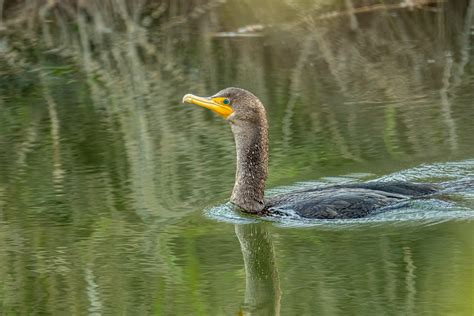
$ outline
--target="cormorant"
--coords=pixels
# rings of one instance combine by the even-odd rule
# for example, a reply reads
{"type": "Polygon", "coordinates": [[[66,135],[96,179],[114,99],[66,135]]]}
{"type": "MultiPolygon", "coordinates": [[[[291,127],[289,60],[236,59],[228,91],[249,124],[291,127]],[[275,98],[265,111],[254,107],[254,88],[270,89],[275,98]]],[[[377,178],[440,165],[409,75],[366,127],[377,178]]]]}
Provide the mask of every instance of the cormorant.
{"type": "Polygon", "coordinates": [[[284,210],[291,210],[300,216],[306,218],[333,219],[358,218],[363,217],[377,210],[412,198],[434,193],[438,190],[434,185],[417,183],[401,182],[369,182],[363,183],[334,185],[301,190],[277,195],[264,200],[264,191],[268,170],[268,128],[265,108],[259,99],[252,93],[243,89],[231,87],[222,90],[210,97],[200,97],[187,93],[183,98],[183,102],[195,104],[211,110],[221,116],[230,123],[235,141],[237,158],[235,183],[230,201],[243,212],[260,215],[285,214],[284,210]]]}

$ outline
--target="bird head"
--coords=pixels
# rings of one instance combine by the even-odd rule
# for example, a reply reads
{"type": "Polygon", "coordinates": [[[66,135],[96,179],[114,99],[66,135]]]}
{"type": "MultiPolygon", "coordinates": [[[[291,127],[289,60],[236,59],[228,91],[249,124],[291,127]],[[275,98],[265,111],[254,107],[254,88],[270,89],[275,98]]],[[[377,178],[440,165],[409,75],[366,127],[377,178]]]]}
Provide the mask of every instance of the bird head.
{"type": "Polygon", "coordinates": [[[262,119],[265,120],[265,110],[261,102],[255,95],[248,91],[240,88],[231,87],[222,90],[210,97],[201,97],[190,94],[186,94],[183,98],[183,102],[199,105],[212,111],[221,116],[229,122],[233,124],[246,123],[251,123],[258,124],[262,119]]]}

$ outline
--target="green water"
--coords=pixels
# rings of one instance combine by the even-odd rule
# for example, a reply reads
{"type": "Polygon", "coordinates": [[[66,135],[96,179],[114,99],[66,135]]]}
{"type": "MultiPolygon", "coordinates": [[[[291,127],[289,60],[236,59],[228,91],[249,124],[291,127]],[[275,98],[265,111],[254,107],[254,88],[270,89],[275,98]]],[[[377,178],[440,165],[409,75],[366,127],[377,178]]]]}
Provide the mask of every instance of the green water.
{"type": "MultiPolygon", "coordinates": [[[[18,18],[0,30],[0,315],[52,314],[57,315],[239,315],[472,315],[474,311],[474,195],[471,187],[438,201],[419,202],[373,220],[339,223],[255,220],[232,212],[225,205],[233,185],[235,165],[233,137],[226,121],[201,108],[180,103],[184,93],[210,95],[227,86],[240,86],[257,94],[268,110],[270,129],[270,164],[267,188],[284,191],[302,185],[366,180],[378,178],[436,182],[460,180],[474,175],[474,132],[473,1],[451,2],[439,8],[383,11],[318,20],[314,17],[327,12],[324,5],[308,10],[305,1],[283,2],[272,8],[263,0],[253,7],[246,1],[231,1],[191,11],[191,18],[183,20],[172,5],[167,9],[163,23],[123,16],[109,8],[99,6],[72,18],[57,8],[44,22],[18,18]],[[259,22],[266,26],[259,36],[225,37],[213,33],[259,22]]],[[[139,10],[131,5],[124,10],[139,10]]]]}

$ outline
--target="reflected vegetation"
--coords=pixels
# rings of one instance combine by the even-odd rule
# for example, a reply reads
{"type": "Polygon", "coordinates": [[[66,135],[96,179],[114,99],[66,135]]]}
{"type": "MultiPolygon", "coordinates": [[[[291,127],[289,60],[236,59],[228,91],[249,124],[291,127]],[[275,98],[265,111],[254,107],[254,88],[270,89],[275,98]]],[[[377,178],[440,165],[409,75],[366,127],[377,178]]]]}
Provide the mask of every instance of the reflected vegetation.
{"type": "Polygon", "coordinates": [[[468,313],[469,309],[463,310],[462,305],[444,305],[445,301],[455,298],[459,293],[447,293],[445,286],[467,290],[466,295],[473,295],[467,280],[462,277],[469,269],[469,260],[463,263],[462,240],[466,241],[470,233],[458,234],[446,226],[442,236],[436,236],[438,229],[428,228],[424,230],[423,237],[413,234],[417,228],[393,229],[382,228],[354,229],[343,232],[319,231],[316,237],[312,230],[278,232],[274,244],[270,235],[272,230],[262,224],[236,225],[245,264],[246,277],[244,315],[279,315],[281,306],[281,315],[296,313],[303,315],[334,315],[351,313],[359,315],[378,315],[382,314],[405,315],[417,315],[421,312],[436,315],[468,313]],[[440,251],[444,243],[451,243],[454,239],[462,242],[442,255],[440,251]],[[449,272],[440,276],[435,271],[449,265],[449,272]],[[279,280],[278,269],[286,273],[279,280]],[[287,290],[283,290],[283,298],[280,303],[280,287],[287,290]],[[426,243],[419,238],[430,238],[430,242],[426,243]],[[425,300],[430,301],[429,305],[419,304],[425,300]],[[277,256],[274,260],[273,248],[276,248],[277,256]]]}
{"type": "MultiPolygon", "coordinates": [[[[267,107],[270,125],[270,188],[302,181],[360,173],[372,178],[430,162],[463,161],[474,156],[474,77],[472,41],[474,1],[364,1],[364,7],[354,1],[230,1],[213,0],[191,1],[112,0],[100,1],[47,1],[13,0],[0,2],[0,276],[2,281],[0,314],[151,314],[180,315],[279,314],[384,314],[470,315],[474,298],[472,263],[474,252],[473,221],[454,221],[432,226],[399,227],[387,225],[335,231],[312,228],[280,228],[267,223],[235,226],[207,219],[201,210],[225,202],[234,182],[234,143],[227,124],[207,111],[180,104],[181,97],[189,91],[203,96],[227,86],[240,86],[256,93],[267,107]]],[[[424,180],[443,180],[443,176],[428,174],[424,180]]]]}

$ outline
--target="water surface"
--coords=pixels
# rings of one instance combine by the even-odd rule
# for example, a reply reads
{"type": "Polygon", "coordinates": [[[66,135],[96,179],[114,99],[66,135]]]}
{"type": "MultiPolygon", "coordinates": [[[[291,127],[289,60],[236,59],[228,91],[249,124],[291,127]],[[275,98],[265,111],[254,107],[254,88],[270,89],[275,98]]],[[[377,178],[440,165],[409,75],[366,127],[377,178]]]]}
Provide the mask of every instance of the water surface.
{"type": "Polygon", "coordinates": [[[0,314],[209,315],[235,315],[239,313],[263,315],[473,315],[474,203],[472,188],[466,187],[435,201],[419,201],[369,219],[343,222],[303,221],[288,219],[264,221],[233,212],[225,205],[234,183],[234,144],[228,123],[204,109],[179,103],[185,93],[210,95],[227,86],[239,86],[254,92],[264,103],[269,114],[270,148],[269,193],[276,193],[310,185],[373,180],[456,181],[474,176],[474,77],[472,39],[473,1],[459,1],[412,10],[382,10],[354,15],[347,14],[328,19],[326,7],[310,7],[302,1],[282,2],[269,11],[263,0],[252,7],[241,1],[184,9],[172,6],[156,21],[148,7],[125,6],[129,16],[101,6],[71,12],[61,7],[41,12],[47,20],[11,19],[0,31],[0,179],[0,314]],[[263,25],[254,36],[231,36],[215,32],[230,31],[249,24],[263,25]]]}

